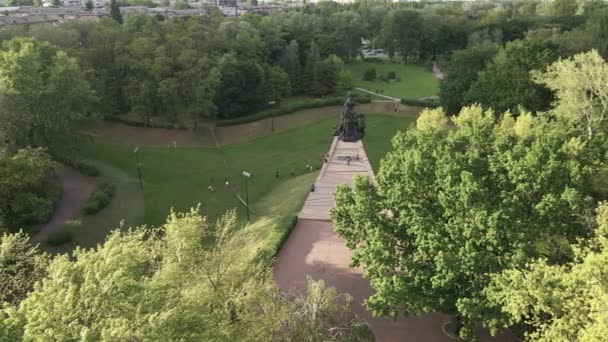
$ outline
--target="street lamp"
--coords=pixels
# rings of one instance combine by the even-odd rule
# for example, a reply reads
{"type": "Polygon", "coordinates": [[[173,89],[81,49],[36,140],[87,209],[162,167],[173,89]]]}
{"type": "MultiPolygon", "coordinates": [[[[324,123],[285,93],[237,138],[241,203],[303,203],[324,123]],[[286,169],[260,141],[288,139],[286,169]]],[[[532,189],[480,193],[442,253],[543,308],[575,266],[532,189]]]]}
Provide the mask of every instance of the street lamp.
{"type": "Polygon", "coordinates": [[[141,164],[139,161],[139,147],[136,147],[134,150],[135,159],[136,163],[136,167],[137,169],[140,186],[140,189],[143,189],[143,185],[141,171],[141,164]]]}
{"type": "Polygon", "coordinates": [[[251,176],[251,174],[250,173],[246,171],[242,171],[242,174],[245,178],[245,182],[246,200],[247,218],[248,223],[250,220],[249,202],[248,199],[248,180],[251,176]]]}

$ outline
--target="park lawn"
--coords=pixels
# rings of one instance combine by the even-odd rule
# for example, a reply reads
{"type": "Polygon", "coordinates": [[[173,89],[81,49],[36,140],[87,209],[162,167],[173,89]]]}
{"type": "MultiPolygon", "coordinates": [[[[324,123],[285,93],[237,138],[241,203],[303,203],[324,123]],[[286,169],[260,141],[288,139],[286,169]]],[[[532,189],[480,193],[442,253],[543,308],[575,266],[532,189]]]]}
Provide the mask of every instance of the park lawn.
{"type": "Polygon", "coordinates": [[[381,91],[385,95],[398,98],[413,99],[418,99],[423,97],[437,95],[439,92],[439,81],[432,73],[432,72],[421,66],[397,63],[388,61],[380,63],[365,62],[361,60],[355,60],[345,65],[346,68],[352,72],[355,83],[355,87],[359,87],[374,92],[381,91]],[[401,77],[401,81],[382,82],[377,79],[381,74],[386,76],[389,71],[394,71],[398,77],[401,77]],[[370,68],[375,68],[377,77],[376,81],[365,81],[362,79],[365,71],[370,68]]]}
{"type": "Polygon", "coordinates": [[[366,152],[373,169],[377,173],[379,169],[381,159],[386,155],[386,153],[392,150],[392,138],[396,135],[398,131],[405,131],[416,119],[412,117],[397,116],[379,115],[372,114],[366,117],[366,134],[363,140],[366,152]]]}
{"type": "Polygon", "coordinates": [[[77,246],[91,248],[104,241],[105,237],[114,229],[126,229],[144,224],[144,208],[143,195],[139,188],[139,184],[137,178],[130,176],[118,168],[96,161],[87,161],[100,170],[100,177],[90,178],[98,184],[109,183],[115,188],[113,198],[109,205],[94,215],[81,215],[76,219],[64,225],[61,229],[73,232],[73,240],[55,247],[47,244],[42,244],[44,250],[55,253],[69,252],[77,246]]]}
{"type": "MultiPolygon", "coordinates": [[[[201,202],[201,213],[212,219],[217,218],[227,210],[237,208],[240,220],[245,219],[245,210],[235,192],[245,199],[245,186],[242,171],[246,170],[253,175],[248,182],[249,198],[252,208],[252,222],[268,214],[260,208],[260,203],[267,203],[261,207],[272,207],[273,203],[259,202],[276,189],[286,189],[284,198],[277,193],[272,197],[277,205],[293,201],[288,183],[296,178],[307,180],[293,185],[302,188],[305,194],[314,179],[315,172],[306,171],[306,164],[321,167],[323,157],[329,148],[336,119],[330,117],[304,127],[296,128],[272,134],[243,143],[225,145],[221,150],[206,147],[176,148],[145,146],[140,147],[140,161],[143,165],[143,198],[145,210],[144,223],[151,225],[163,224],[171,208],[180,211],[185,211],[201,202]],[[226,188],[224,184],[227,180],[234,187],[226,188]],[[298,178],[303,175],[311,175],[310,178],[298,178]],[[208,191],[210,184],[215,190],[208,191]],[[290,175],[293,168],[295,175],[290,175]]],[[[407,117],[380,115],[369,115],[367,119],[368,128],[365,143],[375,170],[382,155],[388,151],[391,139],[398,129],[406,127],[413,120],[407,117]]],[[[85,147],[85,157],[108,164],[120,169],[131,178],[137,177],[132,145],[113,143],[97,138],[85,147]]],[[[116,196],[113,201],[121,201],[120,197],[116,196]]],[[[295,211],[299,210],[301,202],[295,211]]]]}

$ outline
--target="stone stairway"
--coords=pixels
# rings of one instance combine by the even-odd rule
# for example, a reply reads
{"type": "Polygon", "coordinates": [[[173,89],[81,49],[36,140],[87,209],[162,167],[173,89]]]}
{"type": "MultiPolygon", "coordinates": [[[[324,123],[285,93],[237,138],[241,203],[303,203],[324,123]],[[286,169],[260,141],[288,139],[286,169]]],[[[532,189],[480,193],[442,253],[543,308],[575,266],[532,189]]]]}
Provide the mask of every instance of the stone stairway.
{"type": "Polygon", "coordinates": [[[330,211],[334,204],[334,195],[337,185],[344,184],[352,185],[353,179],[355,175],[367,176],[374,179],[375,175],[368,159],[361,141],[353,142],[342,142],[335,136],[327,156],[327,161],[323,166],[314,184],[314,191],[311,191],[299,215],[300,219],[330,221],[330,211]]]}

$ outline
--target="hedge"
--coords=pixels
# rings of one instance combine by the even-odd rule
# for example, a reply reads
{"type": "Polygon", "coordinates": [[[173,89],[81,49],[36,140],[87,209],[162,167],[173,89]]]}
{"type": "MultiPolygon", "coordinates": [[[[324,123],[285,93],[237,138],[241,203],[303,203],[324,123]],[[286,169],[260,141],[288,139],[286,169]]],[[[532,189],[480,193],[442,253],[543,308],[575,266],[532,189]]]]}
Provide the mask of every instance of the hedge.
{"type": "MultiPolygon", "coordinates": [[[[217,126],[228,126],[254,122],[263,119],[294,113],[294,112],[306,109],[341,105],[344,103],[345,99],[341,97],[331,97],[331,98],[309,99],[311,100],[301,103],[280,105],[277,107],[261,111],[255,114],[229,119],[221,120],[216,123],[217,126]]],[[[357,102],[362,104],[371,102],[371,98],[366,96],[356,96],[357,102]]]]}
{"type": "Polygon", "coordinates": [[[96,177],[100,175],[100,171],[94,166],[86,162],[81,160],[63,156],[56,156],[55,159],[59,162],[63,164],[71,167],[77,170],[81,173],[88,176],[92,177],[96,177]]]}
{"type": "Polygon", "coordinates": [[[81,213],[84,215],[91,215],[96,213],[100,211],[109,205],[113,196],[114,192],[114,187],[107,183],[101,183],[97,188],[89,197],[81,209],[81,213]]]}
{"type": "Polygon", "coordinates": [[[281,222],[272,234],[268,237],[267,241],[266,246],[259,251],[256,257],[256,261],[264,265],[270,266],[274,260],[274,259],[283,246],[287,239],[298,222],[298,216],[292,217],[286,217],[283,222],[281,222]]]}
{"type": "Polygon", "coordinates": [[[66,227],[63,227],[62,229],[56,232],[51,234],[46,240],[46,243],[51,246],[58,246],[64,244],[73,240],[74,235],[73,231],[66,227]]]}
{"type": "Polygon", "coordinates": [[[159,128],[166,129],[170,130],[176,128],[184,130],[188,128],[186,125],[181,123],[177,124],[168,123],[152,122],[146,122],[132,119],[119,116],[109,115],[108,116],[104,116],[104,120],[109,121],[116,122],[131,126],[140,127],[159,128]]]}
{"type": "Polygon", "coordinates": [[[422,107],[431,108],[436,108],[440,106],[438,103],[433,102],[425,100],[409,99],[401,99],[401,103],[406,105],[422,107]]]}

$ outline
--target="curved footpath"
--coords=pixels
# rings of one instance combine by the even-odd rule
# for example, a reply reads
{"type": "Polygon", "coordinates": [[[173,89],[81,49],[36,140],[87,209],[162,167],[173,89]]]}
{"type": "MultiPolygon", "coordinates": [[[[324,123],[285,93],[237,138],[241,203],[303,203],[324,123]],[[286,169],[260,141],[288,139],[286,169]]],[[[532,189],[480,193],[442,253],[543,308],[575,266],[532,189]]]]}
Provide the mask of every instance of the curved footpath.
{"type": "Polygon", "coordinates": [[[96,186],[85,176],[73,169],[62,165],[56,172],[61,184],[62,195],[54,214],[50,221],[42,227],[40,231],[31,238],[31,242],[36,243],[44,240],[63,225],[74,218],[78,217],[80,209],[96,186]]]}
{"type": "MultiPolygon", "coordinates": [[[[325,163],[315,183],[315,191],[310,193],[299,216],[298,223],[279,253],[274,269],[276,281],[283,291],[306,291],[306,276],[310,275],[314,279],[323,279],[327,285],[335,287],[339,292],[348,293],[353,297],[353,311],[369,323],[376,337],[376,341],[383,342],[403,341],[430,342],[452,341],[441,332],[441,325],[449,320],[449,316],[435,313],[416,317],[401,318],[397,320],[373,317],[362,305],[363,301],[373,293],[368,281],[362,275],[363,269],[349,267],[352,254],[342,239],[335,234],[329,214],[334,201],[333,196],[336,186],[342,183],[352,184],[353,175],[365,175],[374,178],[374,174],[361,142],[347,143],[334,139],[328,154],[328,163],[325,163]],[[346,157],[352,157],[349,163],[346,157]]],[[[517,341],[513,336],[505,334],[496,338],[491,338],[487,332],[480,330],[478,336],[480,341],[517,341]]]]}

